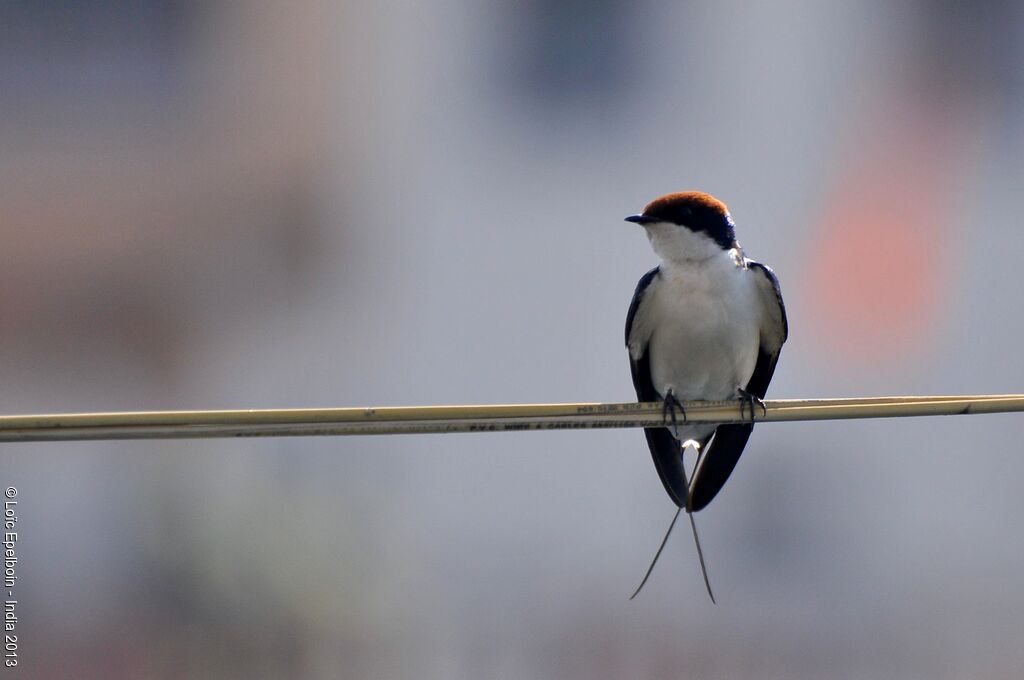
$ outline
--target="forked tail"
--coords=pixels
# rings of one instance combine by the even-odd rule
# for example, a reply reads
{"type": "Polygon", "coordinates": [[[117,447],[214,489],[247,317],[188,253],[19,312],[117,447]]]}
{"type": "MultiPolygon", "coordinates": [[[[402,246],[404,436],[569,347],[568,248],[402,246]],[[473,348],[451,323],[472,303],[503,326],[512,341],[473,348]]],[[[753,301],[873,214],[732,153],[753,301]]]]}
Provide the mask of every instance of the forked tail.
{"type": "MultiPolygon", "coordinates": [[[[686,509],[690,522],[705,586],[712,603],[716,603],[710,584],[705,562],[693,514],[688,482],[686,478],[685,466],[681,466],[685,488],[688,490],[686,501],[686,509]]],[[[629,599],[633,600],[640,592],[648,580],[666,545],[680,514],[684,508],[678,508],[656,553],[642,580],[629,599]]],[[[682,444],[680,455],[684,452],[687,445],[692,445],[699,451],[699,444],[691,440],[682,444]]]]}

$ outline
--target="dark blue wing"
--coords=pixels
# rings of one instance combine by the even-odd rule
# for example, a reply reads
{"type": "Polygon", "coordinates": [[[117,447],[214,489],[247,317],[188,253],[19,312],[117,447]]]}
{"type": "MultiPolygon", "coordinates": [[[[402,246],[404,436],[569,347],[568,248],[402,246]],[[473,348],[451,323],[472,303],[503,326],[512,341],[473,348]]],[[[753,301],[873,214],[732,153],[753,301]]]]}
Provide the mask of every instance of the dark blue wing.
{"type": "MultiPolygon", "coordinates": [[[[628,348],[634,320],[646,290],[651,283],[660,272],[660,267],[655,267],[646,273],[639,281],[637,285],[627,313],[625,325],[625,342],[628,348]]],[[[634,384],[636,379],[634,374],[634,384]]]]}
{"type": "Polygon", "coordinates": [[[760,398],[764,398],[778,360],[782,346],[788,337],[788,321],[778,279],[772,270],[766,265],[750,260],[747,267],[763,275],[762,290],[763,303],[769,312],[769,318],[763,327],[758,359],[754,372],[746,389],[760,398]]]}
{"type": "MultiPolygon", "coordinates": [[[[683,467],[680,442],[673,437],[667,428],[645,428],[645,434],[656,469],[663,484],[671,499],[680,507],[684,507],[686,502],[687,488],[686,479],[683,467]]],[[[639,402],[652,402],[661,401],[661,397],[654,387],[651,377],[648,350],[645,345],[639,358],[635,360],[630,356],[632,378],[639,402]]],[[[642,277],[637,286],[627,314],[625,330],[625,340],[628,348],[634,320],[647,288],[659,273],[659,268],[654,268],[642,277]]]]}

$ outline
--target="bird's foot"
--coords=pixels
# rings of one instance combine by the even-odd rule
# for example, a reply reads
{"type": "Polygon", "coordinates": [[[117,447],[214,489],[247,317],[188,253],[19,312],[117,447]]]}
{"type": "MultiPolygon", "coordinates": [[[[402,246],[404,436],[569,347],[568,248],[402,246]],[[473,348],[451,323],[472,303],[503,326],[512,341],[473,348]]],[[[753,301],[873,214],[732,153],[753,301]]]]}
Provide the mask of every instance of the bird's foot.
{"type": "Polygon", "coordinates": [[[737,397],[740,402],[741,418],[744,417],[744,412],[748,407],[750,411],[750,423],[753,424],[755,419],[755,406],[761,409],[763,416],[767,416],[767,410],[765,405],[761,398],[743,388],[737,387],[737,397]]]}
{"type": "Polygon", "coordinates": [[[662,411],[663,421],[670,424],[674,437],[680,440],[676,412],[681,415],[684,425],[687,421],[686,412],[682,404],[676,397],[673,390],[669,389],[663,402],[663,407],[662,411]]]}

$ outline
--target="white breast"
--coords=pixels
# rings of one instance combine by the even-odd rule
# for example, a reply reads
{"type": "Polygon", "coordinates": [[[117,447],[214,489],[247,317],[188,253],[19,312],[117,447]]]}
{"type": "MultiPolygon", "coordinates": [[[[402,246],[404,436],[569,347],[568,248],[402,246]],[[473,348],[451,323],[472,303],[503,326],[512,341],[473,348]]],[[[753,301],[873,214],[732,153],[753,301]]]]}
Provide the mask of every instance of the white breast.
{"type": "Polygon", "coordinates": [[[700,261],[663,263],[660,274],[647,289],[636,316],[630,340],[630,351],[636,359],[648,347],[653,386],[663,398],[670,389],[680,399],[722,400],[735,397],[737,387],[746,386],[756,365],[759,342],[760,311],[758,294],[752,272],[738,265],[733,252],[720,251],[716,256],[700,261]]]}

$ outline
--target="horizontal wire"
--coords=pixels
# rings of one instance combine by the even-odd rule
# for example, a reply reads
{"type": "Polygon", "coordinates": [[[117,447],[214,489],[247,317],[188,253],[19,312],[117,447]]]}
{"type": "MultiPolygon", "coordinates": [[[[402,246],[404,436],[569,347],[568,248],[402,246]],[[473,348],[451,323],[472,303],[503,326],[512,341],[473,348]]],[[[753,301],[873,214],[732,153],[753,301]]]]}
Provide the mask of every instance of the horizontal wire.
{"type": "MultiPolygon", "coordinates": [[[[583,403],[352,408],[129,412],[0,416],[0,442],[197,438],[264,436],[401,434],[647,427],[664,425],[664,408],[661,402],[641,403],[583,403]]],[[[919,396],[765,401],[763,411],[758,404],[752,417],[747,403],[738,401],[683,402],[687,421],[725,423],[799,421],[1024,412],[1024,395],[1015,395],[919,396]]]]}

